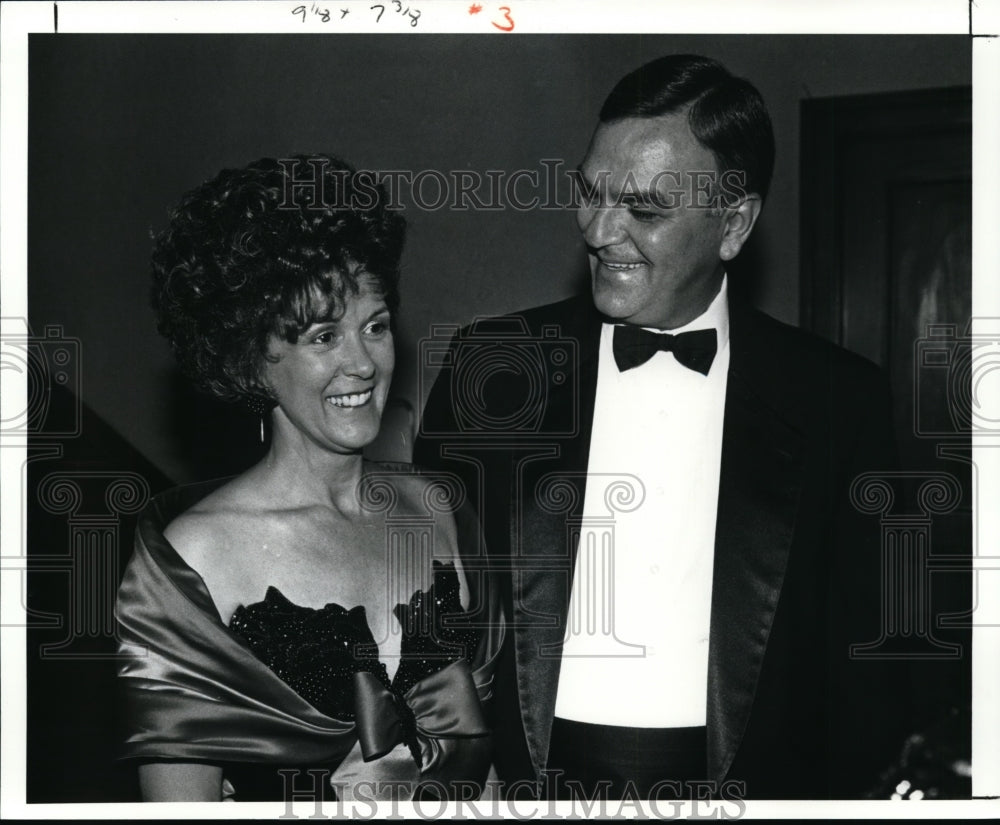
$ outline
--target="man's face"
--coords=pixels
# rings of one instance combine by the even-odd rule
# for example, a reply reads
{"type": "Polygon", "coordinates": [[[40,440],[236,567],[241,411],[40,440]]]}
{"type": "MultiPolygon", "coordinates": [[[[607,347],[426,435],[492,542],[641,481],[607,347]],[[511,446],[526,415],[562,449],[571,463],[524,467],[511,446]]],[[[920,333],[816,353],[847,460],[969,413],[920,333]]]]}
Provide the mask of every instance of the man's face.
{"type": "Polygon", "coordinates": [[[578,209],[577,220],[589,251],[593,297],[597,309],[610,318],[643,326],[675,329],[703,313],[718,292],[724,272],[720,252],[725,234],[726,212],[707,207],[710,196],[705,183],[718,172],[713,154],[696,140],[688,125],[686,112],[650,118],[630,118],[598,125],[581,168],[583,180],[593,198],[578,209]],[[694,202],[700,185],[702,204],[694,202]]]}

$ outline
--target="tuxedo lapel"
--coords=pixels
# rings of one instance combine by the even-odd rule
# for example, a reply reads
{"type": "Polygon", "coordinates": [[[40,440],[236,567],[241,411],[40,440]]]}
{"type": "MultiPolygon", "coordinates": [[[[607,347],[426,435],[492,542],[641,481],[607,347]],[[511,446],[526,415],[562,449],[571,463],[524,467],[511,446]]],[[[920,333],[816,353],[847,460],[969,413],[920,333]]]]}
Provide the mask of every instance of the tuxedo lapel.
{"type": "Polygon", "coordinates": [[[561,337],[575,343],[568,380],[549,383],[541,435],[532,440],[534,449],[514,458],[511,523],[512,581],[518,692],[528,748],[536,772],[546,763],[557,692],[562,648],[578,538],[572,525],[578,524],[583,508],[597,372],[597,357],[601,323],[587,295],[587,300],[564,305],[570,309],[559,322],[561,337]]]}
{"type": "MultiPolygon", "coordinates": [[[[712,594],[707,709],[709,779],[723,780],[747,724],[788,557],[801,484],[804,443],[794,415],[783,409],[783,377],[774,368],[773,354],[757,335],[753,313],[731,308],[731,352],[725,411],[712,594]]],[[[563,337],[576,341],[578,349],[571,380],[549,386],[542,433],[512,459],[511,535],[514,641],[521,715],[530,756],[536,772],[546,764],[558,685],[562,647],[578,538],[572,529],[583,511],[595,395],[601,320],[589,301],[564,305],[568,310],[558,322],[563,337]]]]}
{"type": "Polygon", "coordinates": [[[726,397],[712,593],[707,708],[708,778],[721,782],[733,760],[747,724],[787,564],[802,481],[804,442],[801,432],[782,409],[782,375],[773,352],[766,352],[765,337],[758,335],[750,311],[731,308],[731,355],[726,397]]]}

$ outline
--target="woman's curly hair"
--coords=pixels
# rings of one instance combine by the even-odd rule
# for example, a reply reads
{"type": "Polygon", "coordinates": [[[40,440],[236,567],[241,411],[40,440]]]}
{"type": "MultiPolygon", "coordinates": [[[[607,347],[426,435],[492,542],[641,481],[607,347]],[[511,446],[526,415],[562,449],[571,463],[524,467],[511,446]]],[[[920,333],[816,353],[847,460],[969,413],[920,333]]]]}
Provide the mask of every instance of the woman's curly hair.
{"type": "Polygon", "coordinates": [[[182,371],[202,388],[225,400],[269,399],[261,376],[271,334],[294,343],[310,324],[340,316],[347,293],[358,294],[360,274],[369,276],[393,313],[398,305],[399,264],[405,235],[403,216],[388,208],[386,193],[371,174],[358,172],[338,158],[327,155],[300,155],[284,159],[261,159],[241,169],[228,169],[185,195],[170,215],[170,225],[156,238],[152,258],[153,283],[152,298],[160,331],[170,342],[182,371]]]}

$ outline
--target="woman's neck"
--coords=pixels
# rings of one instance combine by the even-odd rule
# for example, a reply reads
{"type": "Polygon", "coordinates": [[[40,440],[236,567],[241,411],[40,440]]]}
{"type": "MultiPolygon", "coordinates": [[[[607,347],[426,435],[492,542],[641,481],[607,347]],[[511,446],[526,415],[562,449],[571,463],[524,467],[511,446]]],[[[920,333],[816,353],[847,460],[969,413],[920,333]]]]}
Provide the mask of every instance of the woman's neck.
{"type": "Polygon", "coordinates": [[[362,453],[340,453],[324,449],[304,439],[287,439],[277,435],[266,455],[251,471],[270,494],[278,497],[289,506],[319,505],[332,507],[343,514],[360,514],[362,510],[358,491],[364,472],[365,461],[362,453]]]}

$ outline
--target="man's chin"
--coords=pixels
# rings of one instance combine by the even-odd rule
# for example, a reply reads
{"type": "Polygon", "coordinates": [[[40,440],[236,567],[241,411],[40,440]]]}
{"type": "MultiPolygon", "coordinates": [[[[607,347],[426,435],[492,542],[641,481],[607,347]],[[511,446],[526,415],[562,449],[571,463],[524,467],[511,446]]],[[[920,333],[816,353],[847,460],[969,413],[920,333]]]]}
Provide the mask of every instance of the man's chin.
{"type": "Polygon", "coordinates": [[[624,323],[629,322],[634,315],[642,309],[641,305],[637,306],[633,297],[623,295],[618,291],[604,287],[595,281],[592,290],[592,296],[596,310],[610,320],[624,323]]]}

